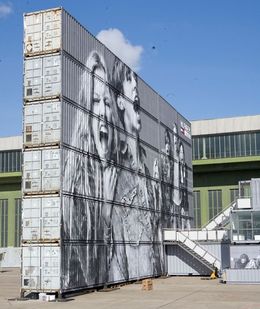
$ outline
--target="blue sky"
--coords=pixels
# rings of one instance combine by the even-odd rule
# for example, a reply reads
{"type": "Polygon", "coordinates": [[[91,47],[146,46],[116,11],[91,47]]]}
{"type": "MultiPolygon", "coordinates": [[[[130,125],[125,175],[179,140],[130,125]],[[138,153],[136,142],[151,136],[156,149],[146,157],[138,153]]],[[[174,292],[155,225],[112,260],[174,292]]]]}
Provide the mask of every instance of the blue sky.
{"type": "Polygon", "coordinates": [[[190,120],[259,114],[260,106],[260,1],[256,0],[157,0],[120,0],[67,0],[62,1],[48,0],[16,0],[10,1],[0,0],[0,102],[1,106],[0,119],[0,136],[8,136],[22,133],[22,84],[23,58],[22,51],[23,29],[23,13],[52,7],[63,6],[82,24],[91,32],[96,35],[102,30],[113,28],[120,30],[124,36],[131,44],[141,46],[143,50],[140,60],[140,68],[138,74],[181,113],[190,120]]]}

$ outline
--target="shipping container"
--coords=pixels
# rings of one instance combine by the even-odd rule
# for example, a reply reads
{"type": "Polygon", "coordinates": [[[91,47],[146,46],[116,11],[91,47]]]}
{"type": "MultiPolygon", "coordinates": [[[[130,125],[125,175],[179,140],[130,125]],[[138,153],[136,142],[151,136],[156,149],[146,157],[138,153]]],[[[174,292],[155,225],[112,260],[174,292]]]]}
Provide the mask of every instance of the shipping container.
{"type": "MultiPolygon", "coordinates": [[[[209,269],[189,253],[177,245],[166,245],[166,255],[167,269],[168,275],[210,275],[212,271],[209,269]]],[[[221,269],[227,269],[230,265],[230,244],[228,243],[212,242],[214,243],[208,242],[199,242],[199,245],[207,251],[218,259],[221,263],[221,269]]]]}
{"type": "Polygon", "coordinates": [[[192,223],[192,177],[190,123],[162,98],[119,59],[62,8],[25,14],[24,19],[24,149],[23,180],[23,290],[56,290],[60,293],[165,274],[162,247],[162,227],[188,229],[192,223]],[[59,241],[60,246],[52,247],[51,243],[59,241]]]}
{"type": "Polygon", "coordinates": [[[60,270],[61,250],[59,246],[51,245],[44,245],[23,245],[22,248],[22,290],[31,291],[47,291],[45,292],[59,291],[61,287],[60,282],[60,270]]]}
{"type": "Polygon", "coordinates": [[[33,55],[38,54],[44,52],[54,52],[61,49],[61,10],[59,9],[42,12],[37,12],[24,15],[24,55],[33,55]]]}
{"type": "Polygon", "coordinates": [[[224,278],[226,283],[231,284],[260,284],[260,269],[227,269],[224,271],[223,278],[224,278]]]}
{"type": "Polygon", "coordinates": [[[24,147],[38,147],[43,145],[56,144],[60,143],[61,127],[61,105],[60,101],[43,101],[38,102],[34,102],[34,104],[26,105],[24,107],[24,147]]]}
{"type": "Polygon", "coordinates": [[[45,149],[43,150],[25,151],[23,157],[24,157],[23,172],[23,192],[26,194],[32,193],[30,194],[36,193],[40,194],[46,192],[58,192],[60,189],[60,149],[45,149]]]}
{"type": "Polygon", "coordinates": [[[22,208],[23,206],[22,229],[22,238],[23,242],[48,241],[58,241],[60,238],[60,197],[35,197],[33,198],[24,198],[22,208]]]}
{"type": "Polygon", "coordinates": [[[61,93],[61,55],[50,55],[48,56],[41,56],[39,57],[26,59],[24,62],[24,99],[29,101],[32,100],[37,100],[45,98],[59,97],[61,93]]]}

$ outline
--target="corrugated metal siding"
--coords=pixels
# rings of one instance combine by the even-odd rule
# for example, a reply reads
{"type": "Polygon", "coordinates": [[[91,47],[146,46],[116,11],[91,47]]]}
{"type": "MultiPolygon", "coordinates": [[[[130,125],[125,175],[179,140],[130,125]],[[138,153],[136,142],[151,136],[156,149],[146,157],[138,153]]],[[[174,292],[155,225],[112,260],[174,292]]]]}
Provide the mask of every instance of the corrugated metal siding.
{"type": "Polygon", "coordinates": [[[167,269],[168,275],[190,275],[188,274],[197,275],[208,275],[212,272],[196,259],[180,247],[177,245],[168,245],[170,246],[166,246],[166,253],[167,269]]]}
{"type": "Polygon", "coordinates": [[[227,283],[242,284],[260,284],[260,269],[226,269],[225,272],[226,281],[227,283]]]}
{"type": "Polygon", "coordinates": [[[230,267],[230,244],[228,243],[206,243],[200,242],[201,247],[202,247],[214,256],[220,261],[221,261],[221,268],[224,269],[230,267]]]}
{"type": "MultiPolygon", "coordinates": [[[[72,17],[66,12],[62,10],[62,49],[59,54],[40,55],[41,51],[46,52],[54,51],[59,53],[60,19],[59,10],[38,13],[42,17],[31,17],[31,29],[28,33],[37,33],[42,26],[43,33],[34,35],[30,56],[40,53],[38,57],[25,58],[24,96],[25,104],[43,105],[33,113],[33,107],[25,107],[25,141],[27,136],[26,128],[31,126],[33,143],[26,145],[34,147],[38,145],[44,148],[25,151],[24,176],[24,191],[25,195],[41,193],[48,194],[55,190],[60,191],[62,203],[61,236],[64,245],[61,249],[61,265],[62,291],[134,279],[162,274],[164,267],[163,262],[161,227],[166,225],[187,228],[189,210],[191,203],[192,180],[191,169],[191,142],[184,136],[181,140],[181,121],[189,124],[155,92],[138,77],[136,85],[135,75],[98,41],[91,35],[72,17]],[[171,135],[171,146],[175,143],[175,153],[165,154],[165,140],[161,144],[161,138],[167,128],[171,135]],[[48,141],[52,140],[61,135],[60,149],[44,149],[48,141]],[[114,81],[119,73],[124,75],[126,83],[132,82],[125,91],[114,81]],[[91,97],[93,83],[102,90],[102,99],[91,97]],[[54,111],[51,104],[47,109],[47,102],[59,98],[61,109],[54,111]],[[104,66],[104,70],[91,72],[94,68],[93,61],[98,60],[104,66]],[[161,171],[163,164],[165,169],[174,169],[175,173],[163,178],[161,171]],[[122,120],[122,109],[125,114],[130,111],[127,119],[122,120]],[[173,200],[178,190],[178,198],[175,206],[173,200]],[[185,155],[179,155],[182,143],[185,155]],[[58,131],[54,132],[53,123],[58,131]],[[61,134],[58,133],[61,122],[61,134]],[[104,105],[106,113],[101,109],[104,105]],[[109,142],[109,150],[105,151],[109,142]]],[[[41,215],[37,210],[38,205],[28,205],[28,229],[23,232],[30,239],[36,239],[48,232],[42,229],[42,218],[50,235],[59,232],[55,228],[59,218],[56,212],[59,207],[45,209],[40,201],[41,215]],[[44,211],[51,216],[51,220],[43,219],[42,215],[44,211]]],[[[43,254],[41,250],[35,253],[40,259],[43,254]]],[[[30,39],[26,37],[26,48],[27,52],[30,39]]],[[[44,285],[41,276],[39,283],[42,289],[44,285]]]]}

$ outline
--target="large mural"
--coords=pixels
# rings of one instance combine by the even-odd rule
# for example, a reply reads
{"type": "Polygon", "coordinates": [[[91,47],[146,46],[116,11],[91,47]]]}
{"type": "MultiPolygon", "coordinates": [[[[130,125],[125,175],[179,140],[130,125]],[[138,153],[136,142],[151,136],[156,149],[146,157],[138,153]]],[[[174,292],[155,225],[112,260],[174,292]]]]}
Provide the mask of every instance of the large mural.
{"type": "Polygon", "coordinates": [[[72,129],[66,138],[70,147],[63,148],[63,193],[62,209],[63,269],[64,267],[63,287],[67,289],[77,286],[90,286],[134,279],[142,277],[161,275],[164,271],[163,266],[162,228],[190,228],[190,219],[189,206],[191,198],[188,192],[188,182],[191,174],[186,161],[186,155],[191,156],[189,144],[180,138],[180,126],[177,118],[173,119],[171,126],[164,125],[150,117],[158,136],[151,136],[161,149],[149,146],[143,138],[143,134],[149,135],[149,125],[144,121],[146,113],[142,106],[138,76],[116,57],[109,68],[102,54],[94,50],[89,55],[85,65],[87,69],[81,74],[79,104],[82,111],[76,120],[70,114],[73,124],[72,129]],[[164,136],[163,141],[159,137],[161,132],[164,136]],[[189,148],[189,154],[184,152],[189,148]]]}

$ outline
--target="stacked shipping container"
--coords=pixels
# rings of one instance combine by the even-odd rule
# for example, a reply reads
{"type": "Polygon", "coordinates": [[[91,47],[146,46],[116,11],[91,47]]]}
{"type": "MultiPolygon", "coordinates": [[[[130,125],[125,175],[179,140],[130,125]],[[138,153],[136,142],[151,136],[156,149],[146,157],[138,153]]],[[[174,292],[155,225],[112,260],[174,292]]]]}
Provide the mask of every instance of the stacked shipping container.
{"type": "Polygon", "coordinates": [[[165,227],[188,228],[192,217],[192,177],[190,124],[103,45],[90,34],[62,8],[44,11],[24,15],[24,146],[23,187],[23,264],[22,291],[53,291],[64,292],[141,278],[161,275],[164,271],[161,229],[165,227]]]}

